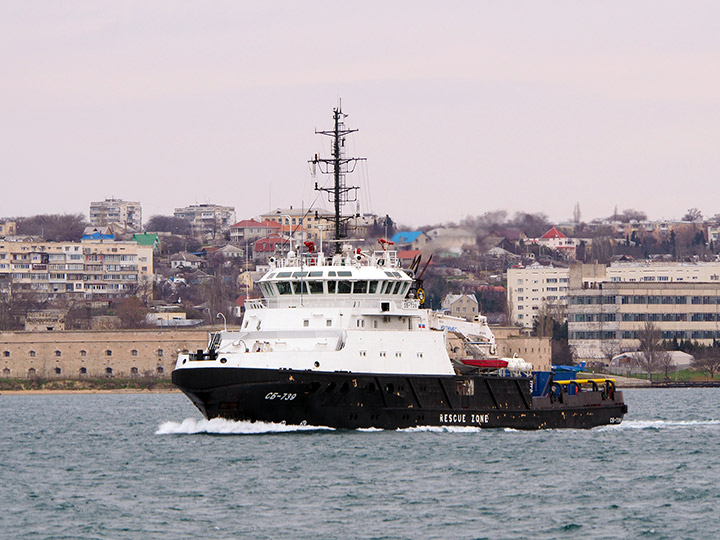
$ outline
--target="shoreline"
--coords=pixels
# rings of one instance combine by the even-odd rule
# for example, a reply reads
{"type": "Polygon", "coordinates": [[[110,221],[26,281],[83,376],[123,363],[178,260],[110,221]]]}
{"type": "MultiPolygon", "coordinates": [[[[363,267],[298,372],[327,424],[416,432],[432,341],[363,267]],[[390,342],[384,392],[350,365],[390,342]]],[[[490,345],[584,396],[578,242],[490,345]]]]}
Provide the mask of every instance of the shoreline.
{"type": "Polygon", "coordinates": [[[164,388],[154,389],[126,388],[120,388],[118,389],[36,389],[14,390],[0,390],[0,396],[7,395],[32,395],[75,394],[153,394],[176,393],[182,393],[179,389],[164,388]]]}

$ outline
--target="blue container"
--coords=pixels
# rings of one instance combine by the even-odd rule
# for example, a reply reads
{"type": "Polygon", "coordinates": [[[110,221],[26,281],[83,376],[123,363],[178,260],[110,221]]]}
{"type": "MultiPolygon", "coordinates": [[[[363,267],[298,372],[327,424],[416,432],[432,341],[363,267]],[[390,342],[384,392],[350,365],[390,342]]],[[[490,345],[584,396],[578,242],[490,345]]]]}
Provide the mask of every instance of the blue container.
{"type": "Polygon", "coordinates": [[[534,378],[532,396],[541,396],[546,395],[550,389],[550,380],[552,376],[552,372],[541,372],[534,372],[534,378]]]}

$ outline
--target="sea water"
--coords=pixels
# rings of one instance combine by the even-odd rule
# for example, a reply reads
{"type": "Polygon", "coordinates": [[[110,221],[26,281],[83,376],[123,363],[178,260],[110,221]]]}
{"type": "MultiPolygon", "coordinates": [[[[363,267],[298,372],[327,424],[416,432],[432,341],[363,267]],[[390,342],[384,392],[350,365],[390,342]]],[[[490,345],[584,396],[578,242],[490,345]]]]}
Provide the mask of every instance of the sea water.
{"type": "Polygon", "coordinates": [[[282,538],[468,538],[716,538],[720,535],[717,514],[720,503],[720,389],[637,389],[624,391],[630,411],[622,425],[585,430],[554,430],[534,432],[464,428],[423,428],[398,431],[351,431],[202,419],[186,397],[175,394],[0,395],[0,537],[11,539],[282,538]]]}

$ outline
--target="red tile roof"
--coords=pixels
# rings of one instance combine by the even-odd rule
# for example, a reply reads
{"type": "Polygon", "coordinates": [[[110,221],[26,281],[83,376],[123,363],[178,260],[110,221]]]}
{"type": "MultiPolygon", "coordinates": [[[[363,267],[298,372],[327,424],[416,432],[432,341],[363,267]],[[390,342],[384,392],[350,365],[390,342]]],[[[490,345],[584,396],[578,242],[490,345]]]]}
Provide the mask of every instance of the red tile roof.
{"type": "Polygon", "coordinates": [[[545,233],[541,238],[544,239],[563,238],[567,238],[566,236],[555,227],[553,227],[545,233]]]}

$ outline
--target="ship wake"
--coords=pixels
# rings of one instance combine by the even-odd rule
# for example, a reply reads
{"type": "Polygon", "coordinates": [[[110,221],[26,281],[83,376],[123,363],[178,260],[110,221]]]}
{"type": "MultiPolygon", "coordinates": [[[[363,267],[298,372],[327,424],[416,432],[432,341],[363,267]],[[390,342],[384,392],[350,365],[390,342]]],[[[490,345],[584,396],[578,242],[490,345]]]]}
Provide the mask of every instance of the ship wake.
{"type": "Polygon", "coordinates": [[[226,435],[247,435],[281,433],[301,432],[306,431],[333,430],[328,427],[289,425],[274,423],[239,421],[235,421],[219,418],[210,419],[212,420],[188,418],[179,423],[171,421],[165,422],[159,426],[156,435],[199,434],[226,435]]]}
{"type": "Polygon", "coordinates": [[[612,431],[619,430],[643,430],[648,429],[652,430],[692,428],[703,427],[720,427],[720,420],[698,420],[690,421],[668,420],[624,420],[620,425],[602,426],[599,430],[608,430],[612,431]]]}

